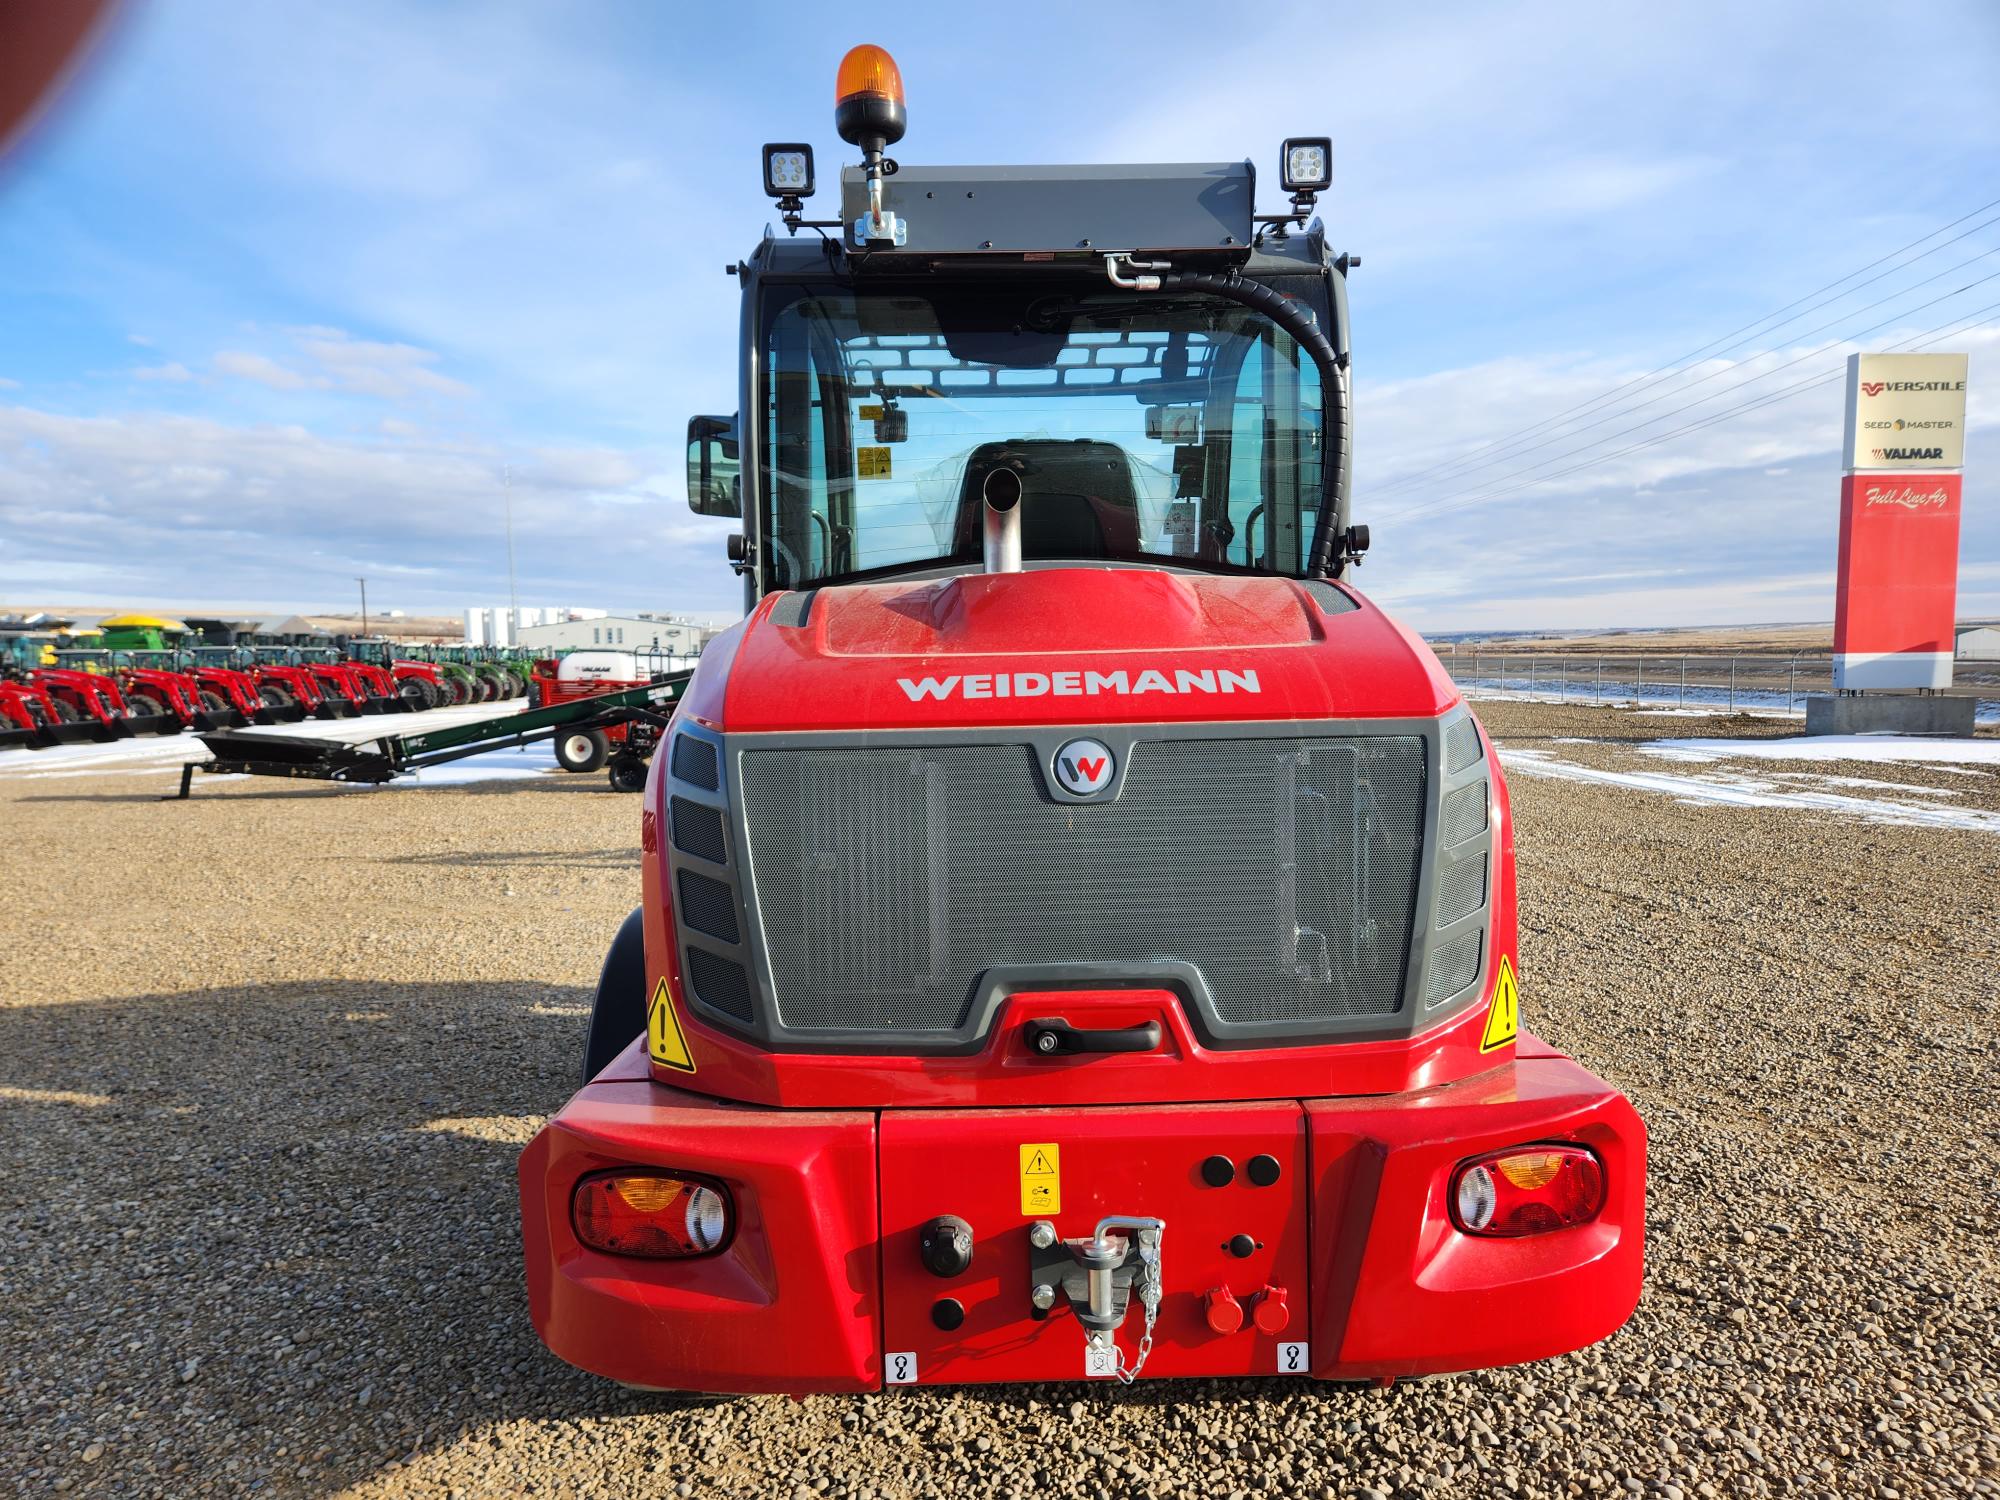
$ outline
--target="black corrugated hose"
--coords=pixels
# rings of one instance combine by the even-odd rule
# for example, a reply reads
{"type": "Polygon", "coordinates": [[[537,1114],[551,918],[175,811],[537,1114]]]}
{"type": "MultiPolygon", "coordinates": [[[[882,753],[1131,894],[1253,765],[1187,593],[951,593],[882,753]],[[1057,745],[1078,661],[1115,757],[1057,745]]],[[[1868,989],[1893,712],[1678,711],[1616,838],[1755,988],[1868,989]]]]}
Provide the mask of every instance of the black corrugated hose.
{"type": "Polygon", "coordinates": [[[1348,526],[1348,387],[1345,357],[1339,354],[1319,326],[1284,294],[1234,273],[1168,273],[1160,276],[1161,290],[1187,290],[1213,293],[1258,311],[1286,330],[1313,359],[1334,399],[1327,403],[1329,429],[1322,498],[1308,560],[1308,573],[1313,576],[1338,576],[1348,559],[1345,540],[1348,526]]]}

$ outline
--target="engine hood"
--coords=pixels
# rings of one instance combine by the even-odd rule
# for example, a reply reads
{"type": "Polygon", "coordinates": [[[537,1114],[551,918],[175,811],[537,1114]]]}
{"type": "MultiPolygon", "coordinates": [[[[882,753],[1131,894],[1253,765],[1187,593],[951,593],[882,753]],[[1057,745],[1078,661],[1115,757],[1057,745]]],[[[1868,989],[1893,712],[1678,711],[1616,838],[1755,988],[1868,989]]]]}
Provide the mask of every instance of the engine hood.
{"type": "Polygon", "coordinates": [[[1460,696],[1426,645],[1348,587],[1271,578],[1222,577],[1132,568],[1060,568],[847,586],[772,596],[706,650],[682,711],[731,733],[1016,725],[1435,717],[1460,696]]]}

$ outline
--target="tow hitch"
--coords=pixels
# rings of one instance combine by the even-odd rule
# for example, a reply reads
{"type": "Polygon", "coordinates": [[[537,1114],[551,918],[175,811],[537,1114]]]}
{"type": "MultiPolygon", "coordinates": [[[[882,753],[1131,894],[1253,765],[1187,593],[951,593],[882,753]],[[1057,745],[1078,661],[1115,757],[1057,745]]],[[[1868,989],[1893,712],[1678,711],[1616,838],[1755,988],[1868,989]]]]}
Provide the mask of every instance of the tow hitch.
{"type": "Polygon", "coordinates": [[[1062,1297],[1066,1300],[1086,1332],[1086,1369],[1092,1375],[1113,1375],[1128,1385],[1139,1376],[1151,1352],[1162,1291],[1161,1246],[1165,1225],[1163,1219],[1112,1215],[1101,1218],[1090,1237],[1063,1240],[1050,1220],[1037,1221],[1029,1228],[1032,1317],[1044,1320],[1062,1297]],[[1144,1319],[1135,1359],[1128,1365],[1115,1339],[1136,1290],[1144,1319]]]}

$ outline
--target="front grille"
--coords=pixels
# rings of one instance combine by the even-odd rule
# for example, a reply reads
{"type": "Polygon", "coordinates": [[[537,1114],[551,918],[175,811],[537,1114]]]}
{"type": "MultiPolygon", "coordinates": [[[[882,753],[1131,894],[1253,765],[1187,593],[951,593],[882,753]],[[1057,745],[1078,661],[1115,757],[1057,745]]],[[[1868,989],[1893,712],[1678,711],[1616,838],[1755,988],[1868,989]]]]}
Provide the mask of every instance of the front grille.
{"type": "Polygon", "coordinates": [[[722,814],[716,809],[676,796],[670,800],[670,820],[673,842],[680,850],[719,864],[725,860],[722,814]]]}
{"type": "Polygon", "coordinates": [[[740,939],[732,892],[728,885],[684,869],[678,877],[679,906],[678,915],[689,927],[729,944],[736,944],[740,939]]]}
{"type": "Polygon", "coordinates": [[[1434,952],[1426,985],[1426,1000],[1432,1002],[1442,1001],[1472,983],[1480,971],[1484,934],[1483,929],[1476,929],[1447,941],[1434,952]]]}
{"type": "Polygon", "coordinates": [[[671,775],[710,792],[719,790],[716,748],[712,743],[687,733],[675,735],[671,756],[671,775]]]}
{"type": "Polygon", "coordinates": [[[746,1022],[753,1018],[749,979],[742,965],[691,946],[687,951],[689,975],[696,997],[703,1003],[746,1022]]]}
{"type": "Polygon", "coordinates": [[[992,966],[1116,964],[1129,974],[1198,970],[1217,1021],[1295,1023],[1390,1015],[1399,1009],[1414,911],[1426,801],[1424,740],[1416,734],[1348,737],[1141,740],[1132,746],[1117,801],[1057,804],[1049,795],[1033,748],[1016,745],[813,747],[745,751],[738,766],[754,932],[761,935],[776,1018],[784,1028],[940,1032],[963,1026],[981,974],[992,966]]]}

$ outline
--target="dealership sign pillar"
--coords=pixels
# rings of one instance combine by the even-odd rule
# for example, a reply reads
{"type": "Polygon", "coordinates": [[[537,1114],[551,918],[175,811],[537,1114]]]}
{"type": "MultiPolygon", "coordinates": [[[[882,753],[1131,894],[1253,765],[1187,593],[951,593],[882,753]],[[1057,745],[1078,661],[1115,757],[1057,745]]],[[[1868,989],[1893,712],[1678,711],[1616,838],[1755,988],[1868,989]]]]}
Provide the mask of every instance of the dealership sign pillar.
{"type": "Polygon", "coordinates": [[[1951,686],[1968,361],[1965,354],[1858,354],[1849,357],[1838,554],[1833,684],[1837,693],[1942,689],[1951,686]]]}

